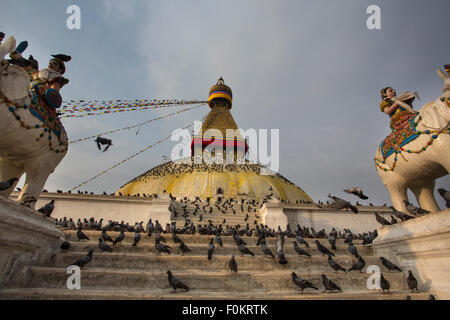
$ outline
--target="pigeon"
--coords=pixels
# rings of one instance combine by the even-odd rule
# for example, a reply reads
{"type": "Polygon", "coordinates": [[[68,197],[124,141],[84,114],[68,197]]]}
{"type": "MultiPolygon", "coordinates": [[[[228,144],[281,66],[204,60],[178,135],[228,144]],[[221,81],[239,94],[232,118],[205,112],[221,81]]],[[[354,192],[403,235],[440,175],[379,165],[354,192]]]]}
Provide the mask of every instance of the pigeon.
{"type": "Polygon", "coordinates": [[[304,291],[304,289],[309,288],[315,289],[316,290],[320,290],[310,282],[297,276],[295,272],[292,272],[291,277],[292,275],[292,280],[296,286],[300,288],[301,292],[302,295],[304,291]]]}
{"type": "Polygon", "coordinates": [[[351,209],[354,213],[358,213],[358,208],[352,205],[351,204],[351,203],[343,199],[333,196],[332,197],[329,193],[328,197],[333,199],[335,201],[329,205],[330,208],[339,209],[347,209],[345,210],[351,209]]]}
{"type": "Polygon", "coordinates": [[[325,274],[323,274],[321,275],[322,279],[322,283],[324,286],[324,291],[322,292],[326,292],[327,290],[334,291],[338,291],[342,292],[342,289],[331,280],[327,278],[325,274]]]}
{"type": "Polygon", "coordinates": [[[429,300],[436,300],[435,296],[432,294],[429,295],[429,300]]]}
{"type": "Polygon", "coordinates": [[[71,56],[70,56],[63,54],[55,54],[57,55],[52,55],[53,58],[60,60],[64,62],[69,62],[71,60],[71,56]]]}
{"type": "Polygon", "coordinates": [[[228,266],[231,272],[237,273],[238,269],[237,267],[237,263],[235,259],[235,258],[234,254],[229,261],[228,264],[228,266]]]}
{"type": "Polygon", "coordinates": [[[181,240],[179,247],[179,248],[182,253],[182,255],[183,257],[186,252],[191,252],[191,249],[187,247],[187,245],[181,240]]]}
{"type": "Polygon", "coordinates": [[[112,238],[106,233],[106,230],[103,230],[101,236],[101,237],[105,242],[108,241],[112,243],[114,242],[112,238]]]}
{"type": "Polygon", "coordinates": [[[261,245],[261,249],[264,254],[269,256],[273,258],[275,258],[275,257],[273,253],[267,246],[265,240],[262,240],[261,245]]]}
{"type": "Polygon", "coordinates": [[[307,248],[309,248],[309,244],[299,235],[297,233],[296,237],[296,241],[300,244],[304,244],[307,248]]]}
{"type": "Polygon", "coordinates": [[[114,240],[113,245],[115,245],[123,240],[125,236],[124,233],[123,229],[122,229],[118,237],[114,240]]]}
{"type": "Polygon", "coordinates": [[[357,187],[353,187],[343,190],[346,192],[357,196],[361,199],[366,200],[368,199],[368,197],[364,195],[361,189],[362,188],[357,187]]]}
{"type": "Polygon", "coordinates": [[[219,247],[223,247],[223,244],[222,239],[220,233],[220,232],[216,234],[216,236],[215,241],[221,246],[219,247]]]}
{"type": "Polygon", "coordinates": [[[54,204],[55,200],[52,200],[43,207],[37,210],[39,212],[43,213],[46,217],[50,217],[50,216],[54,209],[54,204]]]}
{"type": "Polygon", "coordinates": [[[212,258],[213,252],[214,254],[215,247],[213,242],[214,240],[214,238],[211,238],[209,244],[208,248],[208,252],[207,257],[208,255],[208,260],[211,260],[212,258]]]}
{"type": "Polygon", "coordinates": [[[406,300],[412,300],[410,295],[407,295],[406,300]]]}
{"type": "Polygon", "coordinates": [[[15,177],[3,182],[0,182],[0,191],[3,191],[8,189],[12,187],[17,180],[18,182],[18,178],[16,177],[15,177]]]}
{"type": "Polygon", "coordinates": [[[80,266],[78,267],[82,268],[86,265],[92,260],[93,254],[94,249],[90,249],[87,255],[84,257],[78,260],[71,265],[73,265],[80,266]]]}
{"type": "Polygon", "coordinates": [[[104,241],[103,243],[103,239],[100,237],[98,240],[98,247],[103,251],[105,251],[112,252],[112,248],[107,244],[104,241]]]}
{"type": "Polygon", "coordinates": [[[406,208],[408,212],[414,215],[422,214],[426,214],[431,212],[430,211],[423,209],[419,207],[417,207],[413,205],[406,200],[403,200],[405,204],[406,208]]]}
{"type": "Polygon", "coordinates": [[[281,251],[277,251],[277,254],[279,259],[278,263],[279,261],[279,264],[287,264],[288,262],[284,255],[285,254],[281,251]]]}
{"type": "Polygon", "coordinates": [[[188,286],[184,284],[179,280],[173,276],[170,270],[167,271],[168,276],[168,280],[170,285],[174,290],[171,292],[175,293],[176,291],[176,289],[180,289],[180,288],[185,290],[188,291],[190,290],[188,286]]]}
{"type": "Polygon", "coordinates": [[[384,278],[383,273],[380,273],[380,286],[382,290],[382,291],[384,294],[387,289],[388,294],[389,293],[390,287],[390,283],[384,278]]]}
{"type": "Polygon", "coordinates": [[[359,254],[356,247],[354,246],[352,242],[350,242],[348,248],[348,250],[350,254],[355,256],[357,259],[359,256],[359,254]]]}
{"type": "Polygon", "coordinates": [[[393,270],[396,270],[400,272],[403,271],[400,268],[390,261],[384,258],[385,257],[380,257],[379,259],[382,263],[388,270],[389,272],[393,270]]]}
{"type": "Polygon", "coordinates": [[[172,233],[173,242],[176,243],[181,243],[182,241],[177,235],[175,231],[175,229],[172,233]]]}
{"type": "Polygon", "coordinates": [[[294,246],[294,250],[300,255],[304,255],[310,257],[312,256],[307,252],[298,246],[297,242],[295,241],[293,241],[294,246]]]}
{"type": "Polygon", "coordinates": [[[132,246],[136,246],[137,244],[141,239],[141,234],[137,231],[136,231],[133,238],[133,242],[132,246]]]}
{"type": "Polygon", "coordinates": [[[170,250],[168,249],[172,248],[164,244],[160,243],[160,241],[159,239],[155,239],[155,249],[156,249],[158,254],[161,254],[161,252],[165,252],[169,254],[170,256],[170,250]]]}
{"type": "Polygon", "coordinates": [[[317,248],[322,254],[323,255],[327,254],[328,255],[335,256],[334,253],[330,252],[327,248],[320,243],[319,240],[315,240],[315,242],[317,246],[317,248]]]}
{"type": "Polygon", "coordinates": [[[341,266],[335,261],[334,261],[330,255],[328,257],[328,262],[329,266],[335,270],[337,273],[340,270],[346,272],[346,269],[341,266]]]}
{"type": "Polygon", "coordinates": [[[254,256],[254,253],[249,250],[245,245],[245,244],[241,243],[243,244],[238,245],[238,250],[241,252],[241,256],[245,255],[243,254],[248,254],[254,256]]]}
{"type": "Polygon", "coordinates": [[[409,289],[410,289],[412,293],[414,289],[418,292],[419,292],[417,286],[418,288],[418,282],[416,278],[413,275],[411,270],[409,270],[408,273],[407,282],[409,289]]]}
{"type": "Polygon", "coordinates": [[[328,242],[330,243],[331,247],[333,250],[337,250],[336,245],[336,237],[330,234],[328,238],[328,242]]]}
{"type": "Polygon", "coordinates": [[[107,150],[112,144],[112,140],[100,137],[101,136],[98,136],[95,141],[97,144],[98,149],[101,150],[101,145],[107,145],[103,152],[107,151],[107,150]]]}
{"type": "Polygon", "coordinates": [[[358,270],[361,274],[363,269],[366,263],[365,262],[361,256],[360,256],[358,260],[358,262],[357,260],[349,270],[348,268],[348,272],[355,270],[358,270]]]}
{"type": "Polygon", "coordinates": [[[84,240],[82,239],[89,240],[90,240],[88,236],[87,236],[82,232],[81,227],[78,227],[77,232],[76,234],[79,241],[84,240]]]}
{"type": "Polygon", "coordinates": [[[71,245],[69,241],[65,241],[63,242],[62,242],[60,246],[61,252],[65,252],[69,250],[71,246],[71,245]]]}
{"type": "Polygon", "coordinates": [[[375,212],[376,221],[380,223],[383,226],[390,225],[392,224],[383,217],[377,213],[375,212]]]}
{"type": "Polygon", "coordinates": [[[158,241],[166,243],[167,242],[165,238],[159,233],[156,233],[155,241],[158,240],[158,241]]]}
{"type": "Polygon", "coordinates": [[[415,217],[409,214],[404,213],[400,211],[398,211],[392,206],[389,207],[394,211],[394,214],[395,216],[403,221],[409,220],[410,219],[415,217]]]}
{"type": "Polygon", "coordinates": [[[446,207],[449,208],[450,208],[450,192],[443,188],[438,188],[437,190],[438,192],[441,196],[446,202],[446,207]]]}
{"type": "Polygon", "coordinates": [[[398,222],[392,214],[391,216],[391,223],[390,221],[391,225],[397,224],[395,223],[399,223],[398,222]]]}

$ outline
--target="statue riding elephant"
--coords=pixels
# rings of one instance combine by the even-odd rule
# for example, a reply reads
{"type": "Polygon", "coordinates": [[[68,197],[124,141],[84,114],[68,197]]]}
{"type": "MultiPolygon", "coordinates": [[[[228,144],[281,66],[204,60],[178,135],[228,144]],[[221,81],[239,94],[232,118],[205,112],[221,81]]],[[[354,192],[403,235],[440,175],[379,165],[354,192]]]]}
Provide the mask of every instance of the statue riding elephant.
{"type": "MultiPolygon", "coordinates": [[[[20,178],[25,172],[26,181],[17,200],[33,208],[48,178],[67,153],[68,141],[66,133],[55,111],[41,104],[39,99],[30,91],[30,81],[28,73],[21,67],[7,63],[4,57],[15,48],[15,41],[14,37],[10,37],[0,45],[0,181],[5,181],[15,177],[20,178]]],[[[16,185],[17,181],[8,189],[0,192],[2,196],[9,197],[16,185]]]]}
{"type": "Polygon", "coordinates": [[[404,200],[408,200],[407,195],[407,189],[411,190],[422,208],[434,212],[439,210],[434,195],[435,180],[446,175],[450,172],[450,133],[449,129],[450,117],[450,76],[438,69],[438,74],[444,81],[443,95],[436,100],[424,105],[416,117],[411,120],[408,128],[399,132],[388,141],[389,137],[384,140],[375,153],[375,163],[378,174],[390,194],[393,206],[400,211],[407,212],[404,200]],[[389,151],[385,144],[392,146],[389,151]]]}

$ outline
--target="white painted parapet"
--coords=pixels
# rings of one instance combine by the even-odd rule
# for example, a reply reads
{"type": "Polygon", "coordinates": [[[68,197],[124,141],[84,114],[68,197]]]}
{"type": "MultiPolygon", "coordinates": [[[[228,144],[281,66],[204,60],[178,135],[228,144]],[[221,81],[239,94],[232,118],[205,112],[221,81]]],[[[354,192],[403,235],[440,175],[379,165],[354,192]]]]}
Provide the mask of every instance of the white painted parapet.
{"type": "Polygon", "coordinates": [[[283,231],[286,229],[288,222],[288,218],[283,211],[283,204],[277,199],[272,199],[267,204],[266,202],[260,210],[260,212],[263,224],[268,226],[270,228],[277,230],[279,225],[283,231]]]}

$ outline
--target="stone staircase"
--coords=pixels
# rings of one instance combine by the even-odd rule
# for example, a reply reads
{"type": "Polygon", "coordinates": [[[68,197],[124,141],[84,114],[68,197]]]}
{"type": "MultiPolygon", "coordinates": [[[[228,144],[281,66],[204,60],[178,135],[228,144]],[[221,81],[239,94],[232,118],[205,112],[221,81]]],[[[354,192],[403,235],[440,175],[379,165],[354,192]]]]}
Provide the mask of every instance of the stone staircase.
{"type": "MultiPolygon", "coordinates": [[[[294,251],[291,237],[286,239],[285,252],[288,264],[280,265],[277,259],[265,257],[256,245],[257,238],[242,237],[255,256],[241,256],[231,236],[223,236],[223,248],[217,245],[212,260],[207,259],[208,241],[212,236],[192,235],[179,235],[192,251],[183,256],[179,253],[178,246],[172,242],[172,235],[164,235],[168,245],[172,247],[171,254],[155,255],[154,238],[143,234],[140,243],[135,247],[131,246],[134,233],[127,233],[123,242],[113,247],[113,253],[103,252],[96,246],[100,235],[99,231],[85,231],[91,241],[76,241],[76,231],[66,230],[65,233],[72,246],[68,252],[55,254],[49,264],[28,266],[23,270],[21,279],[11,283],[9,288],[0,290],[0,299],[215,299],[219,300],[232,299],[396,299],[404,300],[408,294],[414,299],[428,299],[429,293],[412,293],[408,290],[405,276],[401,273],[388,273],[373,254],[370,246],[361,244],[361,241],[353,241],[359,252],[366,262],[365,272],[368,265],[375,264],[380,266],[385,278],[391,283],[391,294],[382,294],[380,290],[369,290],[365,285],[370,274],[357,272],[337,273],[328,266],[327,256],[322,256],[317,249],[313,239],[306,239],[311,247],[305,249],[311,254],[311,258],[299,256],[294,251]],[[68,290],[65,283],[70,275],[65,272],[68,266],[85,255],[90,248],[95,248],[92,261],[81,272],[81,290],[68,290]],[[291,276],[293,270],[299,276],[310,281],[319,287],[319,291],[306,289],[304,294],[299,294],[298,288],[292,283],[291,276]],[[192,288],[187,292],[171,293],[166,272],[169,268],[178,279],[192,288]],[[322,293],[323,289],[321,278],[322,272],[344,290],[340,293],[322,293]],[[231,255],[235,255],[238,266],[238,274],[231,274],[227,266],[231,255]]],[[[338,240],[335,260],[345,268],[350,268],[356,258],[349,255],[346,244],[342,240],[338,240]]],[[[267,238],[267,244],[275,253],[275,238],[267,238]]],[[[329,249],[329,243],[324,239],[319,240],[329,249]]],[[[107,232],[114,239],[119,232],[107,232]]]]}
{"type": "Polygon", "coordinates": [[[233,203],[233,208],[229,207],[226,209],[219,205],[220,211],[213,202],[210,206],[206,206],[205,211],[202,207],[208,204],[206,202],[198,203],[199,208],[195,216],[193,213],[195,210],[195,204],[191,203],[183,203],[177,202],[176,205],[179,209],[177,211],[177,216],[172,215],[171,220],[177,223],[178,226],[182,226],[187,219],[191,220],[195,225],[200,224],[208,224],[208,220],[211,220],[214,225],[222,224],[225,228],[226,225],[234,226],[238,224],[243,227],[248,223],[251,229],[254,225],[255,219],[259,225],[262,221],[259,212],[260,209],[259,204],[255,205],[243,204],[243,212],[241,209],[241,204],[233,203]],[[188,215],[185,219],[182,215],[184,211],[180,208],[187,205],[186,210],[188,215]],[[210,207],[214,210],[209,214],[210,207]],[[248,218],[245,222],[245,218],[248,213],[248,218]],[[202,221],[200,221],[200,215],[202,215],[202,221]],[[257,212],[253,212],[255,208],[257,212]],[[225,224],[223,222],[225,218],[225,224]]]}

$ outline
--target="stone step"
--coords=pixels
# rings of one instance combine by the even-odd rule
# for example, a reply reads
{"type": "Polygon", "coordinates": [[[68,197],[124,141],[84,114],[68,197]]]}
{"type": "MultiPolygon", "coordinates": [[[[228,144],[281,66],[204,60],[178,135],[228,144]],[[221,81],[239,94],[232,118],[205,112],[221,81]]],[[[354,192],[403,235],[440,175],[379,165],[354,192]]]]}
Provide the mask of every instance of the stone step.
{"type": "MultiPolygon", "coordinates": [[[[147,238],[146,241],[141,240],[136,246],[132,246],[130,242],[121,243],[113,245],[108,241],[108,245],[112,248],[113,252],[141,253],[156,253],[155,244],[151,239],[147,238]]],[[[87,253],[89,249],[93,248],[97,251],[100,252],[97,241],[71,241],[71,247],[70,252],[80,252],[87,253]]],[[[216,242],[214,255],[241,255],[236,244],[228,241],[221,248],[216,242]]],[[[206,238],[204,243],[189,243],[186,241],[185,243],[192,251],[185,254],[187,255],[202,255],[206,256],[209,242],[206,238]]],[[[332,250],[330,247],[330,251],[337,256],[342,255],[346,255],[351,256],[346,245],[336,245],[337,250],[332,250]]],[[[369,246],[355,245],[360,255],[364,258],[365,256],[372,255],[372,250],[369,246]]],[[[181,254],[179,248],[179,244],[175,244],[172,240],[167,239],[167,244],[170,248],[171,254],[181,254]]],[[[288,242],[284,246],[283,252],[287,255],[299,255],[295,252],[293,244],[288,242]]],[[[323,256],[318,250],[315,244],[309,248],[301,247],[312,256],[323,256]]],[[[247,245],[247,248],[256,255],[263,255],[260,246],[251,245],[247,245]]],[[[276,254],[276,248],[275,244],[267,244],[275,256],[276,254]]]]}
{"type": "MultiPolygon", "coordinates": [[[[111,253],[94,251],[93,259],[86,268],[123,268],[147,270],[169,270],[228,271],[228,262],[232,256],[228,255],[213,255],[212,260],[207,259],[206,254],[202,255],[170,255],[164,254],[158,255],[149,252],[133,253],[119,253],[115,252],[111,253]]],[[[259,255],[254,257],[248,256],[241,257],[236,254],[235,258],[237,262],[239,271],[254,271],[267,272],[289,270],[297,272],[335,272],[328,264],[327,258],[319,256],[305,257],[301,257],[297,255],[285,255],[288,262],[286,265],[279,264],[277,258],[266,257],[259,255]]],[[[59,253],[54,256],[51,262],[51,266],[62,267],[67,267],[79,259],[85,256],[86,252],[69,252],[65,253],[59,253]]],[[[348,256],[337,256],[335,259],[340,265],[347,269],[351,268],[356,258],[348,256]]],[[[372,256],[364,257],[366,265],[363,271],[370,265],[378,265],[382,272],[387,272],[383,266],[378,261],[377,257],[372,256]]],[[[357,271],[353,271],[350,273],[357,273],[357,271]]]]}
{"type": "MultiPolygon", "coordinates": [[[[200,243],[208,243],[210,238],[216,237],[213,235],[199,235],[198,233],[194,235],[181,234],[177,235],[187,244],[200,243]]],[[[309,244],[310,248],[316,248],[315,240],[319,240],[320,243],[331,250],[331,246],[326,239],[306,238],[306,242],[309,244]]],[[[101,231],[87,230],[82,231],[93,241],[97,241],[101,234],[101,231]]],[[[155,236],[152,233],[151,237],[143,233],[140,242],[144,243],[148,242],[154,245],[155,236]]],[[[64,230],[68,240],[72,240],[77,241],[76,230],[64,230]]],[[[256,245],[257,241],[257,237],[252,237],[242,236],[241,238],[249,245],[256,245]]],[[[133,243],[134,232],[124,232],[125,236],[123,243],[133,243]]],[[[232,236],[221,236],[224,244],[235,244],[232,236]]],[[[276,241],[275,236],[266,238],[266,243],[270,246],[275,245],[276,241]]],[[[119,232],[113,231],[107,231],[107,233],[113,240],[119,235],[119,232]]],[[[339,239],[335,242],[337,246],[342,245],[348,247],[348,245],[344,243],[344,239],[339,239]]],[[[162,234],[168,242],[172,242],[172,234],[162,234]]],[[[360,246],[362,246],[362,240],[354,240],[353,242],[357,247],[358,251],[360,246]]],[[[286,238],[286,242],[288,245],[290,241],[294,241],[296,238],[286,238]]],[[[308,249],[302,244],[302,248],[308,249]]]]}
{"type": "MultiPolygon", "coordinates": [[[[191,288],[199,290],[236,292],[267,291],[269,292],[291,290],[295,292],[296,288],[291,279],[292,270],[288,269],[283,271],[271,272],[240,272],[236,274],[231,274],[227,271],[202,271],[192,270],[173,272],[175,276],[191,288]]],[[[135,269],[112,269],[87,267],[81,271],[81,286],[86,289],[93,288],[130,290],[159,289],[170,289],[165,268],[161,270],[148,271],[135,269]]],[[[66,282],[69,276],[65,267],[28,267],[29,282],[23,287],[66,288],[66,282]]],[[[367,286],[367,280],[370,274],[356,273],[324,273],[344,290],[365,290],[367,286]]],[[[406,280],[402,273],[391,273],[384,276],[390,283],[392,290],[408,290],[406,280]]],[[[321,273],[308,273],[298,272],[297,275],[317,285],[319,289],[323,288],[321,281],[321,273]]]]}
{"type": "Polygon", "coordinates": [[[210,291],[193,289],[186,292],[182,290],[172,294],[171,289],[153,290],[155,289],[141,290],[107,290],[99,288],[75,290],[37,287],[33,288],[8,289],[0,291],[0,300],[68,300],[72,299],[77,300],[125,300],[127,299],[140,300],[248,300],[252,299],[259,300],[405,300],[408,294],[412,300],[428,300],[429,293],[412,293],[402,290],[394,290],[389,294],[383,294],[378,290],[331,292],[324,293],[314,290],[308,289],[302,294],[293,290],[266,292],[242,292],[210,291]]]}

